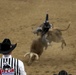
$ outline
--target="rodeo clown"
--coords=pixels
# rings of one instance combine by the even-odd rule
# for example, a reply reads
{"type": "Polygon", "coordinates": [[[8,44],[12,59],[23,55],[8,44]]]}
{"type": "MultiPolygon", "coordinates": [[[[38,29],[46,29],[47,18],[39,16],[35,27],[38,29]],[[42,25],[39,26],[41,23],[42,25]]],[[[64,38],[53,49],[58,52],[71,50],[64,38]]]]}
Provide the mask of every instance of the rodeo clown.
{"type": "Polygon", "coordinates": [[[44,39],[46,43],[47,41],[47,45],[49,45],[49,42],[46,38],[46,33],[50,30],[48,29],[52,30],[52,24],[49,23],[48,18],[48,14],[46,14],[46,18],[44,23],[39,26],[34,32],[34,34],[37,34],[37,36],[40,31],[42,38],[43,36],[43,41],[44,39]]]}
{"type": "Polygon", "coordinates": [[[24,65],[22,61],[17,59],[13,58],[11,54],[12,54],[12,52],[15,48],[17,45],[18,44],[11,44],[11,41],[9,39],[5,38],[1,44],[0,42],[0,54],[3,54],[2,58],[0,58],[0,75],[26,75],[25,68],[24,70],[24,65]]]}

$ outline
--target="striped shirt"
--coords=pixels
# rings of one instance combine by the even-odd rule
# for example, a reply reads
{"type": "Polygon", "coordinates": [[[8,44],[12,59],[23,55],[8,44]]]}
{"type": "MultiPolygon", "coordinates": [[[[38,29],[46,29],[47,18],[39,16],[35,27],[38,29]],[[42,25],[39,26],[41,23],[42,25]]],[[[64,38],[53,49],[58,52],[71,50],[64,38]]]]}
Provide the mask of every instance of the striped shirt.
{"type": "Polygon", "coordinates": [[[0,60],[0,67],[3,68],[3,63],[7,62],[6,63],[10,65],[8,66],[11,66],[15,71],[15,75],[26,75],[26,73],[24,69],[24,65],[22,61],[14,58],[10,55],[6,55],[6,57],[4,54],[0,60]]]}

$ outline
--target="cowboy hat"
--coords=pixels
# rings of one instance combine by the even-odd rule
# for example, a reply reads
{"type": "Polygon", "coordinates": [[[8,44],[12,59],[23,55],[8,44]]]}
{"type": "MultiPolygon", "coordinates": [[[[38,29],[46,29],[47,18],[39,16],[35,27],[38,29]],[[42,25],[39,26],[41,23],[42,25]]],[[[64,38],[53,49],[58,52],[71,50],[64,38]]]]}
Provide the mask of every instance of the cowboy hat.
{"type": "Polygon", "coordinates": [[[13,50],[15,50],[13,49],[17,46],[17,42],[16,44],[11,44],[11,43],[10,39],[5,38],[1,44],[0,42],[0,53],[3,54],[8,54],[9,53],[13,50]]]}

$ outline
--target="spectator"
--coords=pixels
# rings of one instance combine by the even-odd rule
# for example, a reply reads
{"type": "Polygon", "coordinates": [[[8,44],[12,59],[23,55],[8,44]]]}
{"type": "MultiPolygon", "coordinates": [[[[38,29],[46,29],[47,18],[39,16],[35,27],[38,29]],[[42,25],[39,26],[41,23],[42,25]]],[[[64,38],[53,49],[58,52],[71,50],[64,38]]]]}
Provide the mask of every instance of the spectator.
{"type": "MultiPolygon", "coordinates": [[[[0,54],[3,54],[2,58],[0,60],[0,67],[1,69],[0,70],[4,70],[7,68],[8,70],[8,68],[11,69],[9,68],[13,69],[12,72],[13,70],[12,75],[27,75],[26,74],[26,73],[24,69],[24,65],[22,61],[12,57],[12,55],[11,55],[13,50],[14,50],[17,45],[18,44],[11,44],[11,43],[10,39],[5,38],[1,44],[0,42],[0,54]]],[[[8,73],[6,74],[11,75],[10,73],[11,71],[8,73]]],[[[3,75],[4,72],[3,71],[1,75],[3,75]]],[[[5,73],[4,75],[6,75],[5,73]]],[[[17,52],[17,54],[18,54],[18,53],[17,52]]],[[[2,71],[0,71],[0,72],[1,72],[2,71]]]]}

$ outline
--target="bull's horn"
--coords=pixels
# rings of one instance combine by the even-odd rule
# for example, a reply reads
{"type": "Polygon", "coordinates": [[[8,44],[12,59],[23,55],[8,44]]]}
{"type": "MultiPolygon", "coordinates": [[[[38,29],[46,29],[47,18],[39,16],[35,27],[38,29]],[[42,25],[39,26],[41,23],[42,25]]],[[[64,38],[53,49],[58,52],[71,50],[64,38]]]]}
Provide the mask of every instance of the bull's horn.
{"type": "Polygon", "coordinates": [[[38,54],[34,53],[32,54],[36,56],[36,60],[40,59],[39,58],[38,54]]]}
{"type": "Polygon", "coordinates": [[[28,52],[23,56],[25,57],[31,53],[29,52],[28,52]]]}
{"type": "Polygon", "coordinates": [[[40,59],[39,58],[38,54],[32,52],[30,53],[30,57],[31,59],[34,54],[36,56],[36,60],[40,59]]]}

